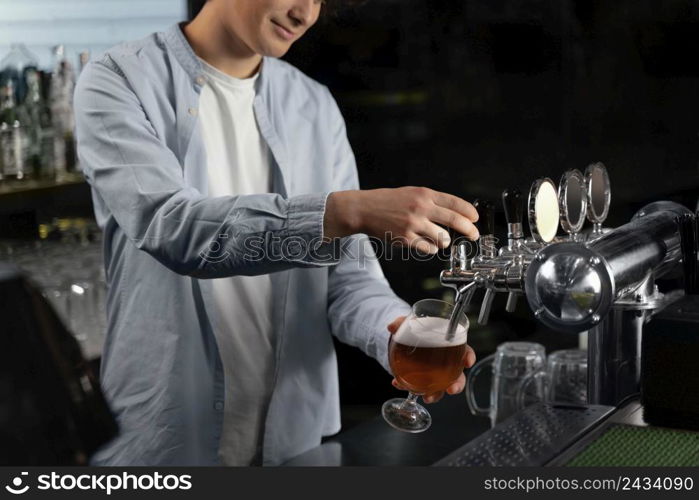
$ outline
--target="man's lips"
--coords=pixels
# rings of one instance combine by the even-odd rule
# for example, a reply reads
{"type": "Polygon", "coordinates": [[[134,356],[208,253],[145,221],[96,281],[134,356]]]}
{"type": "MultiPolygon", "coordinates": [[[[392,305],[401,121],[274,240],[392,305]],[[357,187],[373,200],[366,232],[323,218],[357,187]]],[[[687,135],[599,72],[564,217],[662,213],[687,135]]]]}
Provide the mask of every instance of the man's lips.
{"type": "Polygon", "coordinates": [[[291,40],[295,37],[295,33],[276,21],[272,20],[275,30],[279,36],[286,40],[291,40]]]}

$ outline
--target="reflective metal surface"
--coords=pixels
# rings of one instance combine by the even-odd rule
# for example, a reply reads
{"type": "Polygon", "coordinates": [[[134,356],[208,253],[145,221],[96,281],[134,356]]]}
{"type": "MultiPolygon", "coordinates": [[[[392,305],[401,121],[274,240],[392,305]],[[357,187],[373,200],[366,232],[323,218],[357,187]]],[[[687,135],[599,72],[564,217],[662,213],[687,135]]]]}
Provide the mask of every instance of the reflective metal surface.
{"type": "Polygon", "coordinates": [[[434,464],[436,466],[453,466],[462,467],[485,466],[542,466],[552,460],[564,449],[575,442],[599,424],[613,412],[614,408],[609,406],[572,406],[537,403],[515,414],[495,427],[434,464]]]}
{"type": "Polygon", "coordinates": [[[558,196],[560,215],[560,222],[562,229],[570,235],[571,239],[575,240],[577,235],[581,230],[586,220],[587,204],[588,199],[586,191],[586,183],[582,173],[578,169],[573,169],[565,172],[562,177],[559,185],[558,196]]]}
{"type": "Polygon", "coordinates": [[[684,206],[671,202],[656,202],[646,207],[630,222],[601,236],[585,246],[575,243],[561,243],[551,245],[542,250],[527,271],[526,292],[530,305],[535,312],[541,310],[539,318],[553,328],[568,331],[582,331],[594,326],[608,314],[614,300],[620,300],[636,291],[651,275],[656,278],[680,260],[680,243],[675,218],[680,214],[690,212],[684,206]]]}
{"type": "Polygon", "coordinates": [[[676,295],[663,296],[656,289],[653,282],[680,261],[680,243],[676,217],[690,210],[673,202],[656,202],[645,207],[629,223],[603,234],[585,246],[577,243],[562,243],[550,245],[542,250],[527,269],[525,281],[525,295],[537,318],[549,327],[562,331],[575,332],[588,330],[589,402],[599,404],[616,404],[627,396],[638,392],[640,377],[640,349],[643,326],[652,312],[666,306],[676,295]]]}
{"type": "Polygon", "coordinates": [[[599,322],[612,304],[614,284],[603,260],[593,251],[578,243],[567,242],[552,245],[540,251],[536,258],[528,268],[526,276],[525,293],[531,309],[541,322],[554,329],[574,333],[586,330],[599,322]]]}
{"type": "MultiPolygon", "coordinates": [[[[507,311],[514,311],[517,296],[524,294],[532,311],[541,322],[556,330],[573,333],[589,330],[589,404],[615,404],[638,390],[640,342],[643,325],[653,314],[677,298],[677,293],[660,294],[654,285],[655,280],[679,264],[681,257],[680,235],[676,218],[690,211],[677,203],[665,201],[651,203],[638,212],[631,221],[615,229],[601,229],[608,214],[611,194],[608,172],[602,163],[594,163],[587,168],[584,178],[585,194],[577,211],[571,205],[576,197],[565,195],[580,186],[580,175],[573,172],[564,174],[562,190],[556,196],[554,183],[547,178],[537,180],[530,191],[528,211],[533,238],[526,240],[514,230],[520,222],[516,204],[516,190],[508,190],[503,197],[508,227],[508,244],[495,252],[482,253],[458,267],[443,271],[440,277],[441,284],[459,289],[472,283],[486,291],[479,318],[481,325],[488,321],[496,292],[508,292],[507,311]],[[593,231],[570,238],[554,239],[561,199],[565,201],[567,230],[573,235],[581,222],[572,215],[585,213],[594,224],[593,231]],[[547,211],[553,193],[556,216],[547,211]]],[[[474,297],[472,293],[457,294],[456,301],[467,303],[474,297]]]]}
{"type": "Polygon", "coordinates": [[[585,178],[588,202],[587,205],[587,217],[593,224],[593,234],[602,234],[602,224],[606,219],[609,211],[611,200],[611,192],[609,175],[606,168],[603,163],[598,162],[588,166],[585,172],[585,178]]]}

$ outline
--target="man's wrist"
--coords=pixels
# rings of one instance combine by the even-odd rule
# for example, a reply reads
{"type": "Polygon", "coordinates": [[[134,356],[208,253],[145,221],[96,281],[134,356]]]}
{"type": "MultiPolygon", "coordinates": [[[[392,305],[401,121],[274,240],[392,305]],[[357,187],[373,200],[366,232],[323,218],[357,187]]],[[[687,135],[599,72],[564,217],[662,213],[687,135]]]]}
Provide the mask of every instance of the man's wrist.
{"type": "Polygon", "coordinates": [[[338,191],[330,193],[327,199],[324,220],[324,237],[330,238],[342,237],[362,232],[363,224],[363,217],[361,211],[361,203],[360,199],[362,194],[361,190],[350,190],[346,191],[338,191]]]}

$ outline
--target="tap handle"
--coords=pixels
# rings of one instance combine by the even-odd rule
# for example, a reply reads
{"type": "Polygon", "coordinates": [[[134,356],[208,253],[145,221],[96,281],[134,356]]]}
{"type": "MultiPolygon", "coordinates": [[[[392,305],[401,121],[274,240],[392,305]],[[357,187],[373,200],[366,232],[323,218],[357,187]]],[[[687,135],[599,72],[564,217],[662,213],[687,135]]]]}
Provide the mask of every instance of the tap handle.
{"type": "Polygon", "coordinates": [[[494,230],[494,209],[493,204],[486,200],[481,199],[475,201],[474,204],[479,214],[479,219],[476,225],[480,234],[478,246],[480,255],[487,258],[494,258],[497,254],[497,249],[495,243],[494,230]]]}
{"type": "Polygon", "coordinates": [[[466,269],[468,257],[467,252],[468,248],[464,245],[465,237],[452,228],[447,226],[441,226],[447,231],[450,242],[448,247],[439,250],[440,257],[444,258],[450,261],[450,267],[452,271],[457,268],[466,269]]]}
{"type": "Polygon", "coordinates": [[[508,188],[502,194],[502,198],[507,224],[521,224],[523,215],[523,204],[521,191],[517,188],[508,188]]]}
{"type": "Polygon", "coordinates": [[[495,232],[494,215],[494,206],[490,201],[483,199],[477,199],[472,203],[478,212],[479,216],[479,220],[475,224],[481,235],[493,235],[495,232]]]}

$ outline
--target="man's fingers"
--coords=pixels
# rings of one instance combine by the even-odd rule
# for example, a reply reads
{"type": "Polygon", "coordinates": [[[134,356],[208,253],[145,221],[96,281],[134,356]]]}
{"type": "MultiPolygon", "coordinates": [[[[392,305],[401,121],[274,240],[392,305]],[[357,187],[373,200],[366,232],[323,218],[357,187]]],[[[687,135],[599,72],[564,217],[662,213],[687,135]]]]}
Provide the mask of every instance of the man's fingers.
{"type": "Polygon", "coordinates": [[[424,255],[433,255],[437,253],[438,247],[427,238],[423,236],[417,236],[410,245],[414,248],[419,252],[424,255]]]}
{"type": "Polygon", "coordinates": [[[476,362],[476,356],[475,352],[471,347],[467,345],[466,347],[466,351],[463,358],[464,360],[464,365],[467,369],[468,368],[472,367],[476,362]]]}
{"type": "Polygon", "coordinates": [[[442,192],[435,192],[434,199],[433,197],[435,203],[440,206],[459,213],[470,220],[472,222],[477,222],[479,218],[479,215],[475,207],[470,203],[458,197],[442,192]]]}
{"type": "Polygon", "coordinates": [[[450,238],[448,232],[442,227],[428,220],[426,220],[423,226],[419,230],[419,235],[435,246],[435,248],[448,248],[450,243],[450,238]]]}
{"type": "Polygon", "coordinates": [[[442,399],[444,393],[445,392],[441,391],[440,392],[432,393],[428,395],[423,395],[422,397],[423,401],[427,404],[429,404],[437,402],[442,399]]]}
{"type": "Polygon", "coordinates": [[[451,395],[460,393],[464,390],[466,383],[466,376],[462,373],[446,390],[447,393],[451,395]]]}
{"type": "Polygon", "coordinates": [[[391,383],[396,388],[400,390],[403,390],[408,391],[409,389],[398,382],[397,379],[394,378],[391,383]]]}
{"type": "Polygon", "coordinates": [[[405,320],[406,316],[399,316],[387,326],[388,331],[392,334],[394,334],[398,329],[404,320],[405,320]]]}
{"type": "MultiPolygon", "coordinates": [[[[441,400],[444,394],[444,390],[439,392],[432,393],[430,394],[426,394],[422,396],[424,403],[433,403],[441,400]]],[[[394,378],[391,383],[396,389],[408,391],[409,389],[401,384],[394,378]]]]}
{"type": "MultiPolygon", "coordinates": [[[[435,205],[432,211],[429,215],[430,220],[436,223],[453,228],[457,232],[466,236],[472,240],[477,240],[480,235],[478,230],[471,220],[459,213],[452,210],[435,205]]],[[[440,228],[441,232],[446,234],[446,238],[442,237],[442,239],[448,238],[448,234],[444,229],[440,228]]]]}

